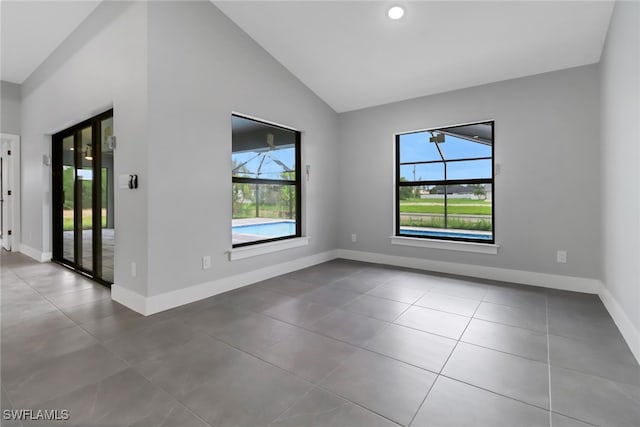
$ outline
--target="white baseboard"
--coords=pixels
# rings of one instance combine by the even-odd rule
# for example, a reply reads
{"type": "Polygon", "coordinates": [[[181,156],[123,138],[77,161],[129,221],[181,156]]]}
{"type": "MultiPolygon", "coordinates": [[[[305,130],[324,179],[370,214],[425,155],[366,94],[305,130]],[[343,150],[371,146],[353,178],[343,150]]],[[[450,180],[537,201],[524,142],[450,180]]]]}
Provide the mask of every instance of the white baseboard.
{"type": "Polygon", "coordinates": [[[623,336],[635,358],[640,364],[640,333],[624,311],[608,290],[601,280],[523,271],[437,261],[364,252],[340,249],[336,251],[338,258],[391,265],[466,276],[532,285],[555,289],[581,292],[585,293],[598,294],[603,303],[623,336]]]}
{"type": "Polygon", "coordinates": [[[52,257],[52,252],[42,252],[28,246],[24,244],[19,244],[19,252],[20,252],[39,262],[46,262],[51,261],[52,257]]]}
{"type": "Polygon", "coordinates": [[[131,309],[132,310],[144,315],[153,314],[151,313],[147,313],[147,300],[148,298],[138,293],[116,284],[111,285],[111,299],[131,309]]]}
{"type": "Polygon", "coordinates": [[[599,294],[600,298],[623,336],[635,358],[640,364],[640,331],[635,326],[607,288],[603,286],[599,294]]]}
{"type": "Polygon", "coordinates": [[[601,280],[595,279],[557,275],[476,265],[437,261],[419,258],[404,257],[375,253],[340,249],[336,251],[339,258],[404,267],[423,270],[500,281],[518,283],[549,288],[595,294],[599,293],[603,286],[601,280]]]}
{"type": "Polygon", "coordinates": [[[111,287],[111,295],[113,300],[126,306],[144,315],[150,315],[216,295],[273,277],[325,262],[336,258],[335,251],[328,251],[256,270],[199,284],[157,295],[146,297],[115,284],[111,287]]]}
{"type": "MultiPolygon", "coordinates": [[[[598,294],[627,342],[636,359],[640,362],[640,333],[600,280],[568,276],[456,263],[341,249],[337,249],[252,271],[191,286],[162,294],[146,297],[116,284],[111,289],[112,299],[144,315],[150,315],[216,295],[273,277],[318,264],[338,258],[410,268],[500,281],[518,283],[555,289],[598,294]]],[[[43,258],[42,254],[27,247],[25,248],[32,253],[23,252],[35,259],[43,258]]]]}
{"type": "Polygon", "coordinates": [[[601,280],[555,275],[474,265],[454,263],[349,250],[337,249],[248,272],[191,286],[162,294],[146,297],[115,284],[112,287],[112,299],[144,315],[149,315],[203,299],[276,276],[338,258],[397,266],[458,275],[538,286],[556,289],[598,294],[602,288],[601,280]]]}

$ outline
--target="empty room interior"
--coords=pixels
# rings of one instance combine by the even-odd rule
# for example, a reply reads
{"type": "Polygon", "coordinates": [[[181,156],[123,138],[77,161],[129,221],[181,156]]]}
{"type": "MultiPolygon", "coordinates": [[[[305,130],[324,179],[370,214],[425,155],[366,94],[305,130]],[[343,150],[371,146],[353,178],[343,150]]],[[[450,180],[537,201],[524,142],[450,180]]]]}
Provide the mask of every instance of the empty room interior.
{"type": "Polygon", "coordinates": [[[2,426],[311,427],[476,426],[483,427],[640,427],[640,1],[587,1],[1,1],[1,346],[2,426]]]}

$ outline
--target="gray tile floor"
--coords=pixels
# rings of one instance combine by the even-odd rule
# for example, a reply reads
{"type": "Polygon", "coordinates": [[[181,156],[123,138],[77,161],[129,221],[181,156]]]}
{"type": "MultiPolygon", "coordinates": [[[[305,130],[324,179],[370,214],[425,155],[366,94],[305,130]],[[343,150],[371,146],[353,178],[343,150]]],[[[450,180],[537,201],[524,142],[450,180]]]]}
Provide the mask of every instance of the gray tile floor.
{"type": "Polygon", "coordinates": [[[3,422],[2,426],[214,426],[219,427],[304,426],[366,427],[375,426],[610,426],[633,427],[640,425],[640,368],[597,296],[436,275],[341,260],[332,261],[149,317],[143,317],[110,300],[109,290],[53,264],[38,264],[21,255],[3,252],[1,257],[2,341],[2,409],[67,409],[71,419],[57,422],[3,422]]]}
{"type": "MultiPolygon", "coordinates": [[[[92,247],[93,241],[93,230],[82,230],[82,256],[80,262],[83,267],[94,272],[97,276],[108,282],[113,283],[114,279],[114,259],[115,237],[115,228],[101,228],[102,238],[101,237],[102,244],[102,271],[95,271],[92,264],[93,256],[93,251],[92,247]]],[[[63,259],[74,261],[74,231],[63,231],[63,259]]]]}

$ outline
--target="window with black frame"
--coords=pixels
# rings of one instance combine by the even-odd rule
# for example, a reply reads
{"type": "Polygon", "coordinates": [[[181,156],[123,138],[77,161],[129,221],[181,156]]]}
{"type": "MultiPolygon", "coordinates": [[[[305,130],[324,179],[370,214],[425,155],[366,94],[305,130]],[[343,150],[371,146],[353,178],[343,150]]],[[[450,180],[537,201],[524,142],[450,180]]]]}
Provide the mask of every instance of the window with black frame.
{"type": "Polygon", "coordinates": [[[494,122],[490,121],[405,133],[396,135],[396,236],[488,243],[494,243],[494,122]]]}
{"type": "Polygon", "coordinates": [[[237,247],[297,237],[301,237],[301,227],[300,176],[299,172],[301,135],[298,131],[234,114],[232,118],[232,241],[233,247],[237,247]]]}

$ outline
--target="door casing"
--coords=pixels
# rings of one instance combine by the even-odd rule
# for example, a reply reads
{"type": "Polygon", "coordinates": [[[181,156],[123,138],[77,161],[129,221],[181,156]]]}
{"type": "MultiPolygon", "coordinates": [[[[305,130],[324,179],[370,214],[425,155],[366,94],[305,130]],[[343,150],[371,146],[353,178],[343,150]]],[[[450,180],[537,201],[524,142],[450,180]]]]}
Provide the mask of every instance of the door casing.
{"type": "Polygon", "coordinates": [[[2,205],[0,215],[2,215],[2,247],[7,250],[12,251],[18,251],[20,248],[20,136],[11,134],[1,134],[0,139],[0,157],[2,161],[2,205]]]}

